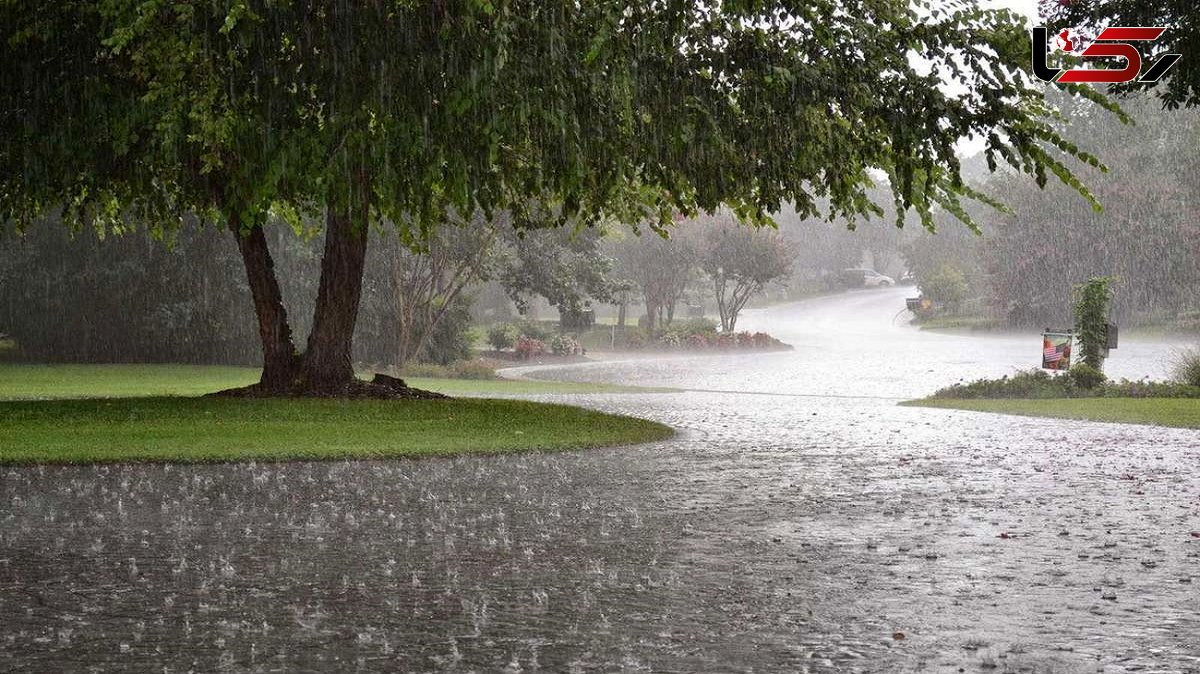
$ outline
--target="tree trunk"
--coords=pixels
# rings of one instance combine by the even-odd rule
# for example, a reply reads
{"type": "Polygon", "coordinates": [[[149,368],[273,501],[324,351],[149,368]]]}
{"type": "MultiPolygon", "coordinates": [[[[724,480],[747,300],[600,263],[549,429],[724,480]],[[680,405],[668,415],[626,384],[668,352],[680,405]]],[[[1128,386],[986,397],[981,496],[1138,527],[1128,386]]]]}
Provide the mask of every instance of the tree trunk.
{"type": "Polygon", "coordinates": [[[656,322],[658,311],[657,305],[648,297],[645,298],[646,314],[646,330],[652,334],[656,326],[656,322]]]}
{"type": "Polygon", "coordinates": [[[298,359],[276,275],[263,228],[256,226],[244,234],[236,217],[230,217],[229,227],[235,237],[244,263],[257,317],[263,356],[263,370],[260,381],[261,387],[270,391],[283,392],[290,388],[298,373],[298,359]]]}
{"type": "Polygon", "coordinates": [[[368,233],[365,221],[356,229],[353,217],[347,212],[340,212],[330,209],[326,217],[326,237],[313,324],[302,366],[302,384],[306,392],[333,395],[345,393],[354,382],[352,359],[352,342],[360,301],[368,233]]]}

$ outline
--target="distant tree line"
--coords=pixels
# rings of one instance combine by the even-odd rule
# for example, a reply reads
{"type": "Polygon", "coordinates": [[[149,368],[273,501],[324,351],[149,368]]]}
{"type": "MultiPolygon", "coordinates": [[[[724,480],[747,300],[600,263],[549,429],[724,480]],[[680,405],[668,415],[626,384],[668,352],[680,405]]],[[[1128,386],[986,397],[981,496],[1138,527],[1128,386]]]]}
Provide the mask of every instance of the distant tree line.
{"type": "Polygon", "coordinates": [[[1097,211],[1071,191],[1052,184],[1041,190],[1014,175],[997,174],[984,182],[982,187],[1012,207],[1009,214],[979,209],[975,212],[983,234],[978,237],[956,225],[943,213],[939,236],[912,240],[905,248],[906,261],[927,293],[953,310],[991,315],[1005,325],[1039,327],[1070,324],[1073,286],[1095,276],[1117,277],[1112,308],[1115,319],[1128,324],[1175,324],[1200,328],[1200,220],[1196,219],[1197,198],[1194,178],[1200,170],[1197,133],[1200,128],[1200,113],[1186,109],[1164,115],[1159,101],[1142,94],[1119,101],[1135,123],[1126,125],[1111,115],[1096,115],[1061,96],[1052,100],[1064,110],[1063,134],[1072,141],[1101,148],[1110,171],[1089,181],[1104,210],[1097,211]],[[958,276],[960,282],[947,282],[948,276],[958,276]],[[973,300],[966,305],[955,297],[973,300]]]}
{"type": "MultiPolygon", "coordinates": [[[[471,356],[471,304],[482,283],[493,280],[520,311],[540,297],[566,315],[596,303],[615,301],[620,287],[638,288],[645,298],[651,327],[670,324],[685,286],[699,287],[720,310],[725,331],[732,331],[744,303],[767,283],[789,273],[790,252],[778,233],[742,227],[729,216],[677,223],[672,237],[654,235],[609,243],[604,228],[515,227],[505,212],[488,221],[480,213],[468,218],[454,216],[419,246],[403,242],[388,229],[373,232],[354,344],[356,361],[401,366],[411,361],[446,363],[471,356]]],[[[0,330],[18,342],[22,357],[34,361],[223,363],[252,365],[259,360],[259,343],[235,241],[213,228],[189,227],[170,232],[164,242],[139,231],[101,236],[91,229],[74,233],[49,220],[29,228],[25,236],[0,239],[0,330]]],[[[264,229],[282,280],[281,295],[289,315],[309,316],[317,290],[322,231],[276,222],[264,229]]]]}
{"type": "Polygon", "coordinates": [[[642,324],[650,331],[670,326],[676,317],[678,306],[689,289],[694,289],[693,297],[707,299],[716,307],[722,331],[728,333],[735,331],[738,317],[750,298],[759,293],[770,283],[784,279],[792,272],[794,251],[784,238],[774,229],[750,229],[740,225],[731,213],[719,212],[712,215],[682,220],[667,231],[668,236],[649,236],[640,240],[624,239],[611,246],[617,261],[616,273],[623,283],[639,292],[646,308],[642,324]]]}

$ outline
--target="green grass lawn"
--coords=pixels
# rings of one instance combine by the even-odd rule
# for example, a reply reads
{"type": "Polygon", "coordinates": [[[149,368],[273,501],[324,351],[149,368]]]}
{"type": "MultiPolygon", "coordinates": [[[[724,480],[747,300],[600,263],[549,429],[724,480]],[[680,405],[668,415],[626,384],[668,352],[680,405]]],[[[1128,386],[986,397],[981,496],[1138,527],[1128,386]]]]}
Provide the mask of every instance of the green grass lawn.
{"type": "Polygon", "coordinates": [[[1000,320],[995,318],[982,316],[937,316],[914,322],[921,330],[936,331],[998,331],[1004,328],[1000,320]]]}
{"type": "Polygon", "coordinates": [[[200,398],[120,398],[108,399],[0,402],[0,463],[188,462],[297,460],[439,456],[466,452],[481,453],[577,449],[647,442],[671,437],[673,430],[659,423],[565,406],[514,400],[465,399],[428,401],[355,401],[200,398]]]}
{"type": "Polygon", "coordinates": [[[1200,428],[1200,399],[1174,398],[1062,398],[1052,399],[926,399],[907,402],[903,405],[1020,415],[1094,421],[1155,425],[1188,428],[1200,428]]]}
{"type": "MultiPolygon", "coordinates": [[[[64,364],[46,365],[0,364],[0,400],[169,396],[193,396],[251,384],[258,380],[259,370],[252,368],[176,365],[84,365],[64,364]]],[[[522,395],[586,393],[644,392],[664,390],[587,383],[497,380],[475,380],[405,377],[406,382],[415,387],[455,396],[522,395]]]]}
{"type": "MultiPolygon", "coordinates": [[[[512,400],[474,398],[428,401],[367,401],[209,398],[189,397],[255,382],[258,371],[244,368],[161,365],[0,365],[0,464],[38,463],[258,461],[436,456],[467,452],[496,453],[537,450],[565,450],[640,443],[671,437],[671,428],[654,422],[571,407],[512,400]]],[[[598,385],[492,380],[409,379],[411,385],[457,395],[566,393],[632,390],[598,385]]]]}

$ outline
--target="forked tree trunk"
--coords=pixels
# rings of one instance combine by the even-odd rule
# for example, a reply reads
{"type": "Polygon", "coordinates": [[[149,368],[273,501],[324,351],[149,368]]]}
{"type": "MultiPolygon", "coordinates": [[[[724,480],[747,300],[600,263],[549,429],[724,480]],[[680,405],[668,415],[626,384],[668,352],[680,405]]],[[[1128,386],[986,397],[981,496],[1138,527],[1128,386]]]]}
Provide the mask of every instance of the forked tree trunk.
{"type": "Polygon", "coordinates": [[[263,355],[263,370],[260,382],[261,388],[275,392],[283,392],[289,389],[297,376],[299,363],[276,275],[263,228],[257,225],[248,232],[242,233],[238,219],[234,217],[229,219],[229,227],[236,239],[244,264],[257,318],[263,355]]]}
{"type": "Polygon", "coordinates": [[[326,217],[326,237],[318,292],[312,329],[301,368],[302,392],[330,395],[346,393],[354,382],[352,359],[352,342],[360,301],[368,233],[366,225],[356,228],[351,214],[330,209],[326,217]]]}
{"type": "Polygon", "coordinates": [[[652,333],[656,327],[656,322],[658,311],[658,307],[648,296],[645,298],[646,316],[646,326],[647,331],[652,333]]]}

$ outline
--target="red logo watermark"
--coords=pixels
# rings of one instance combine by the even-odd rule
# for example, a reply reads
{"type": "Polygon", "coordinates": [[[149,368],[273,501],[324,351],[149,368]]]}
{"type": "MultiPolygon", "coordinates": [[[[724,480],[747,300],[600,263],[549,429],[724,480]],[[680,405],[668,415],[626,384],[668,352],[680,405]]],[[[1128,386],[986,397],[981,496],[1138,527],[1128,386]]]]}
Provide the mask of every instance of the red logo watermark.
{"type": "Polygon", "coordinates": [[[1043,81],[1065,83],[1121,83],[1135,81],[1149,83],[1157,82],[1181,58],[1180,54],[1165,54],[1143,74],[1141,53],[1131,42],[1151,42],[1158,39],[1166,29],[1162,27],[1109,27],[1100,32],[1092,43],[1081,50],[1083,40],[1076,32],[1068,29],[1062,31],[1054,37],[1053,42],[1057,50],[1085,57],[1118,57],[1125,61],[1124,68],[1080,68],[1070,69],[1050,68],[1048,62],[1048,48],[1050,41],[1047,28],[1039,26],[1032,29],[1032,62],[1034,75],[1043,81]]]}

